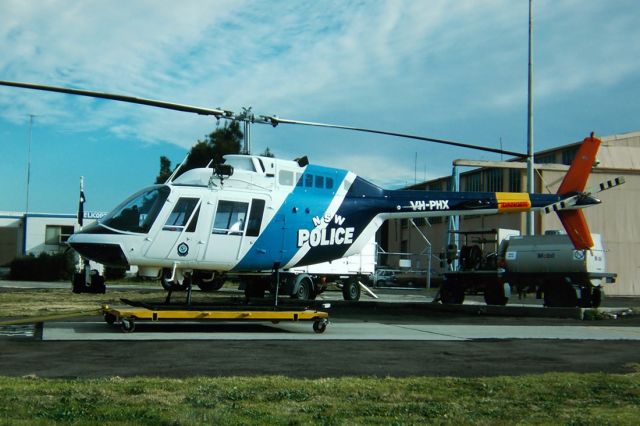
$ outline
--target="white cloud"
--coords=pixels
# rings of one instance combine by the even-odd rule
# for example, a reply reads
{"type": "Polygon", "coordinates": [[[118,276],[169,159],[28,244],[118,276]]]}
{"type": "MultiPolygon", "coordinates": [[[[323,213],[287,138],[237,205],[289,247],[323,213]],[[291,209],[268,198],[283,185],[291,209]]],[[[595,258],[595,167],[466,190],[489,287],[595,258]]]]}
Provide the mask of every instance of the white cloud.
{"type": "MultiPolygon", "coordinates": [[[[310,120],[323,120],[390,129],[432,135],[433,128],[444,123],[450,127],[489,110],[507,110],[523,104],[526,94],[526,5],[505,1],[376,1],[364,3],[333,1],[261,2],[83,1],[24,2],[15,0],[0,3],[0,78],[69,85],[212,107],[221,106],[237,110],[250,104],[256,112],[310,120]]],[[[613,84],[640,71],[639,47],[630,41],[639,37],[634,20],[638,8],[626,3],[634,13],[618,14],[614,21],[590,25],[610,3],[543,2],[536,2],[540,39],[537,49],[536,101],[584,89],[594,84],[613,84]]],[[[137,106],[73,99],[56,94],[35,96],[3,88],[0,114],[11,121],[22,121],[26,111],[42,115],[45,122],[67,123],[78,130],[105,129],[120,137],[130,137],[149,142],[166,141],[187,147],[212,127],[210,120],[137,106]]]]}

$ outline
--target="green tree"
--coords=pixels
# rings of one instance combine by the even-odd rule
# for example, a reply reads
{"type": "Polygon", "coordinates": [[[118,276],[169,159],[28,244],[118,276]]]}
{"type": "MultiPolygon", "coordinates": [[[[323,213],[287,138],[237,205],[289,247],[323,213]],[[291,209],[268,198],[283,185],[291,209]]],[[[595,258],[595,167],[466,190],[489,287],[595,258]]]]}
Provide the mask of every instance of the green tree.
{"type": "Polygon", "coordinates": [[[172,172],[171,167],[171,162],[169,158],[165,156],[160,156],[160,170],[159,174],[156,179],[155,183],[160,184],[165,183],[170,176],[172,172]]]}
{"type": "MultiPolygon", "coordinates": [[[[205,140],[199,140],[191,149],[188,157],[185,163],[178,172],[178,176],[183,173],[191,169],[204,167],[211,162],[214,164],[221,164],[223,161],[223,156],[229,154],[238,154],[241,150],[243,138],[243,134],[238,121],[227,122],[221,127],[216,128],[213,132],[205,136],[205,140]]],[[[156,183],[164,183],[171,174],[171,164],[168,158],[161,156],[160,173],[156,179],[156,183]]]]}

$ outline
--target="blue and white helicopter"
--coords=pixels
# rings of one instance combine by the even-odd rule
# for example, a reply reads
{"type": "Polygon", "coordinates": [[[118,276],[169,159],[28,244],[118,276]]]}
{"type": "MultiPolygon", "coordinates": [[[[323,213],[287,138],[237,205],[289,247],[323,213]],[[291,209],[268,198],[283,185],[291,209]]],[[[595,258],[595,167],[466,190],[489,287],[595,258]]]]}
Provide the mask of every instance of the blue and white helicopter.
{"type": "MultiPolygon", "coordinates": [[[[601,141],[592,135],[584,140],[557,194],[533,194],[514,192],[461,192],[385,190],[347,170],[309,164],[306,157],[292,161],[252,155],[226,155],[224,164],[190,170],[162,184],[142,189],[124,201],[103,218],[71,236],[67,243],[83,257],[109,266],[122,267],[137,266],[139,276],[157,277],[168,292],[178,289],[190,291],[193,283],[204,289],[218,289],[231,274],[242,280],[248,296],[262,296],[277,283],[280,291],[302,299],[313,298],[321,289],[309,274],[287,273],[291,268],[334,260],[358,253],[387,219],[420,218],[455,215],[475,215],[532,211],[557,212],[576,249],[589,249],[594,245],[581,209],[601,202],[592,195],[606,187],[585,191],[585,185],[601,141]]],[[[248,120],[254,123],[307,125],[389,135],[519,156],[524,154],[444,140],[377,130],[283,119],[278,117],[237,115],[228,110],[204,108],[106,93],[26,83],[0,81],[0,85],[108,99],[235,120],[248,120]]],[[[357,300],[361,293],[357,280],[344,282],[343,293],[346,300],[357,300]]]]}

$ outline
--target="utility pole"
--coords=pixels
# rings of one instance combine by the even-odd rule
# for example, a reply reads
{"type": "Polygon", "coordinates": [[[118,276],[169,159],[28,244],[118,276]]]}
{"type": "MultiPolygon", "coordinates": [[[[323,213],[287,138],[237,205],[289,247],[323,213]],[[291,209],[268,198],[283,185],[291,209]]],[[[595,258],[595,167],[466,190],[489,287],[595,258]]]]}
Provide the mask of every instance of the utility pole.
{"type": "Polygon", "coordinates": [[[30,181],[31,159],[32,132],[32,131],[35,114],[29,114],[29,123],[28,146],[27,168],[26,185],[26,202],[24,218],[23,227],[23,248],[22,246],[23,255],[27,256],[27,227],[29,208],[29,199],[30,181]]]}
{"type": "MultiPolygon", "coordinates": [[[[528,38],[528,104],[527,127],[527,192],[531,194],[535,192],[534,177],[534,152],[533,129],[533,116],[532,75],[532,32],[533,28],[532,5],[533,0],[529,0],[529,15],[528,38]]],[[[526,213],[526,235],[534,235],[535,231],[535,218],[533,210],[526,213]]]]}
{"type": "Polygon", "coordinates": [[[33,114],[29,114],[29,119],[30,119],[29,123],[28,146],[27,171],[26,184],[26,203],[25,214],[28,214],[29,210],[29,201],[30,181],[31,159],[32,132],[34,117],[36,116],[33,114]]]}

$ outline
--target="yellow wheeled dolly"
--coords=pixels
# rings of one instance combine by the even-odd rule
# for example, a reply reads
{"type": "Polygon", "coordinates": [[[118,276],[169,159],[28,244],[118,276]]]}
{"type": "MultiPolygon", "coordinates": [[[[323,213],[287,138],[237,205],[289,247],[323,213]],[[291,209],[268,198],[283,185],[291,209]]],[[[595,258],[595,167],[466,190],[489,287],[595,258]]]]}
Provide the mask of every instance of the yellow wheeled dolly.
{"type": "Polygon", "coordinates": [[[275,323],[282,321],[313,321],[313,330],[317,333],[324,333],[328,324],[328,313],[320,311],[306,309],[302,310],[266,310],[233,309],[229,310],[219,309],[199,309],[195,308],[183,309],[165,309],[149,306],[125,308],[113,308],[105,304],[102,308],[102,313],[106,322],[111,325],[119,323],[121,330],[126,333],[134,332],[136,320],[160,321],[165,320],[210,321],[270,321],[275,323]]]}

